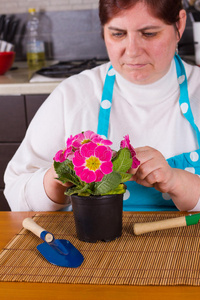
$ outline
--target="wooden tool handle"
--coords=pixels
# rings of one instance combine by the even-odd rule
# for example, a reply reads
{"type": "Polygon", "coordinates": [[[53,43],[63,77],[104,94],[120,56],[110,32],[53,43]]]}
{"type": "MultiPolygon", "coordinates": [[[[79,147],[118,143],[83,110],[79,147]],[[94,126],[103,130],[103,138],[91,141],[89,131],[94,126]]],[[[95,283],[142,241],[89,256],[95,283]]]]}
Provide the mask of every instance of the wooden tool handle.
{"type": "MultiPolygon", "coordinates": [[[[46,230],[40,226],[36,223],[35,223],[33,219],[29,218],[25,218],[22,223],[24,228],[29,230],[37,236],[41,238],[41,233],[46,230]]],[[[54,239],[53,235],[51,233],[47,233],[45,236],[45,241],[49,243],[50,242],[54,239]]]]}
{"type": "Polygon", "coordinates": [[[158,221],[154,222],[142,223],[137,223],[133,225],[134,234],[137,235],[143,234],[149,232],[156,231],[160,230],[173,228],[186,226],[186,222],[185,217],[177,217],[179,218],[174,218],[158,221]]]}

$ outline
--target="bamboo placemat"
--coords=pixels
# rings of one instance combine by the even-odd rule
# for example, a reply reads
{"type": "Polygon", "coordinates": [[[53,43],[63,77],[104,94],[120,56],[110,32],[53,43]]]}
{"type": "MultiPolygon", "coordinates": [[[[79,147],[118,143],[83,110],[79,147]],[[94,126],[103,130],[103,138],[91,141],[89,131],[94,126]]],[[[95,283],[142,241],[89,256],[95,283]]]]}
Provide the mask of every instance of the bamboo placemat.
{"type": "Polygon", "coordinates": [[[130,214],[128,213],[123,215],[123,232],[122,236],[114,241],[108,242],[87,243],[79,241],[76,236],[73,214],[56,214],[52,215],[38,214],[34,216],[34,220],[40,225],[54,234],[55,238],[67,239],[77,247],[84,257],[84,262],[80,267],[72,269],[55,266],[47,262],[35,247],[43,241],[27,230],[23,229],[9,243],[0,253],[0,281],[29,282],[67,283],[80,284],[101,284],[124,285],[200,285],[200,253],[199,244],[200,224],[192,226],[154,232],[139,236],[134,236],[132,225],[137,222],[149,222],[178,216],[175,214],[130,214]]]}

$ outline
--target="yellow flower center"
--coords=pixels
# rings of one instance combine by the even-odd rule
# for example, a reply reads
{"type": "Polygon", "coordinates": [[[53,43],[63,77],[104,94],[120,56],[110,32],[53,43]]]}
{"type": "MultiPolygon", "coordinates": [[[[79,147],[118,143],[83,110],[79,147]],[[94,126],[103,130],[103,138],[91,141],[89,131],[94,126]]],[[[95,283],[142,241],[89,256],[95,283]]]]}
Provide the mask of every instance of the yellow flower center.
{"type": "Polygon", "coordinates": [[[91,141],[90,139],[84,139],[81,143],[81,144],[85,144],[91,141]]]}
{"type": "Polygon", "coordinates": [[[86,166],[89,170],[94,171],[95,171],[100,168],[101,163],[99,159],[99,158],[91,156],[91,158],[90,156],[87,160],[86,158],[86,166]]]}

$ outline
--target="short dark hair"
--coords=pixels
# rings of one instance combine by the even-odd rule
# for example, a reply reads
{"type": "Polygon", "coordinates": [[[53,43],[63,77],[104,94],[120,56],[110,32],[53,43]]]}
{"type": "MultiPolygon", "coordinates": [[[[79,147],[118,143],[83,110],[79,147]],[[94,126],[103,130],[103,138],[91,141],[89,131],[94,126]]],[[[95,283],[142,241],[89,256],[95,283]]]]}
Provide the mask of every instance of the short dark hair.
{"type": "Polygon", "coordinates": [[[177,24],[175,23],[179,21],[179,13],[182,8],[183,10],[182,0],[99,0],[99,14],[101,25],[103,26],[108,22],[121,11],[129,8],[135,5],[140,2],[141,2],[147,5],[154,16],[164,21],[166,24],[170,25],[177,24]]]}

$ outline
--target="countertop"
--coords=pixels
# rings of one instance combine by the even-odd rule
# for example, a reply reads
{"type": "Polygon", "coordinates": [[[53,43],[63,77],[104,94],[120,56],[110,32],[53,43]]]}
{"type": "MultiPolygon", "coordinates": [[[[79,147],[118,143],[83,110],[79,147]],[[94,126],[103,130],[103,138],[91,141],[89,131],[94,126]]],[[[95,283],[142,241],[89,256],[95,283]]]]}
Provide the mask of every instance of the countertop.
{"type": "MultiPolygon", "coordinates": [[[[0,95],[10,95],[45,94],[50,94],[57,86],[63,79],[50,79],[46,78],[43,76],[39,76],[36,78],[35,74],[34,76],[35,71],[32,70],[32,71],[28,69],[27,64],[26,62],[15,62],[10,70],[3,75],[0,75],[0,95]]],[[[56,62],[47,62],[47,66],[48,65],[56,62]]]]}
{"type": "MultiPolygon", "coordinates": [[[[64,78],[48,78],[44,76],[36,75],[34,71],[29,70],[26,62],[15,62],[12,67],[11,70],[0,76],[0,95],[17,95],[40,94],[50,94],[64,78]]],[[[184,56],[183,59],[189,63],[194,64],[194,56],[184,56]]],[[[47,61],[46,66],[57,63],[57,61],[47,61]]]]}
{"type": "MultiPolygon", "coordinates": [[[[13,299],[17,300],[28,299],[40,300],[45,298],[50,300],[57,299],[92,300],[90,299],[101,300],[108,300],[112,299],[119,300],[123,299],[124,300],[134,299],[141,300],[148,298],[150,300],[169,300],[167,299],[177,300],[200,299],[200,290],[198,286],[184,286],[180,285],[176,286],[150,286],[108,285],[84,284],[73,284],[49,283],[43,283],[11,282],[0,282],[0,296],[1,300],[13,299]]],[[[0,212],[0,251],[4,248],[7,243],[22,229],[22,222],[24,218],[33,216],[35,212],[0,212]]],[[[60,212],[60,214],[65,214],[68,212],[60,212]]]]}

